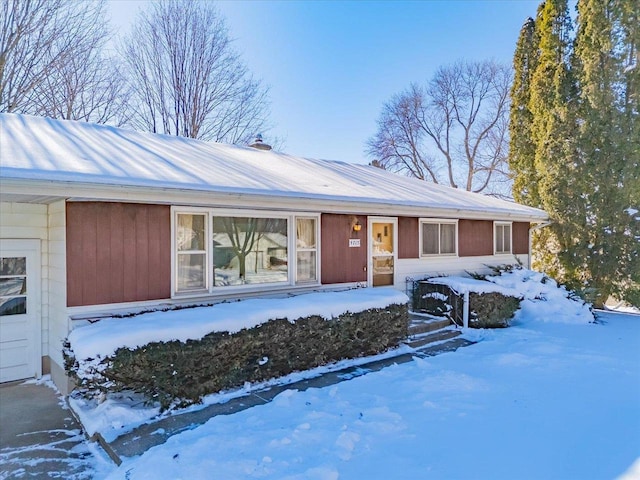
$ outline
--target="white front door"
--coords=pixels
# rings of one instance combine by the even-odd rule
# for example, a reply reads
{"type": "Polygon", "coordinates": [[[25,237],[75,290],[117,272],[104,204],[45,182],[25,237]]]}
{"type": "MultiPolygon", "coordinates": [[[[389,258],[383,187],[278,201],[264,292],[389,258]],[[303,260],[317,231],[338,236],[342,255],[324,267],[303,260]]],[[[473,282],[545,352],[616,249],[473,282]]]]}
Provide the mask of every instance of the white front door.
{"type": "Polygon", "coordinates": [[[0,240],[0,382],[4,382],[41,376],[41,334],[40,273],[41,265],[39,240],[0,240]]]}
{"type": "Polygon", "coordinates": [[[393,217],[369,217],[369,223],[368,227],[369,235],[369,280],[369,285],[374,287],[381,286],[393,286],[395,282],[395,271],[397,244],[397,219],[393,217]]]}

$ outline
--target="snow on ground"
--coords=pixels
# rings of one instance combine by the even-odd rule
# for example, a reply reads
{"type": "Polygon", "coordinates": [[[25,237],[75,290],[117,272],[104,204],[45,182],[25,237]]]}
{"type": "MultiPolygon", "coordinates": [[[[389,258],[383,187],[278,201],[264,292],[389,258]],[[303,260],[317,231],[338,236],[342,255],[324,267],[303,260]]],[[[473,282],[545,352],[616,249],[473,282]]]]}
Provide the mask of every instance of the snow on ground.
{"type": "Polygon", "coordinates": [[[107,318],[93,324],[74,329],[68,337],[72,350],[78,360],[111,356],[119,347],[136,348],[152,342],[197,340],[212,332],[225,332],[234,333],[246,328],[251,328],[273,319],[287,318],[292,322],[300,318],[316,315],[329,319],[348,312],[353,313],[375,308],[383,308],[392,304],[405,304],[409,300],[406,295],[392,288],[356,289],[339,292],[322,292],[305,294],[287,298],[285,302],[280,299],[250,299],[237,302],[221,303],[211,306],[145,313],[132,318],[107,318]]]}
{"type": "Polygon", "coordinates": [[[566,300],[552,302],[541,297],[517,313],[511,328],[469,332],[479,343],[453,352],[394,366],[329,387],[304,391],[286,390],[270,403],[227,416],[215,417],[203,425],[173,437],[139,457],[127,459],[108,479],[185,478],[214,478],[361,479],[413,478],[538,479],[613,479],[631,469],[640,452],[640,316],[600,312],[597,323],[589,323],[587,315],[578,323],[566,300]]]}
{"type": "Polygon", "coordinates": [[[171,410],[161,412],[159,404],[146,405],[144,397],[127,392],[123,393],[113,393],[98,399],[87,399],[77,395],[73,395],[68,398],[69,403],[89,436],[99,432],[108,443],[143,424],[178,413],[188,412],[201,409],[213,404],[221,404],[233,399],[274,386],[288,385],[304,380],[318,377],[326,373],[333,372],[375,361],[389,358],[408,353],[414,353],[413,349],[403,344],[397,348],[374,356],[348,359],[304,371],[294,372],[286,376],[252,384],[248,383],[240,388],[207,395],[203,398],[201,404],[192,405],[176,412],[171,410]]]}
{"type": "Polygon", "coordinates": [[[129,459],[108,478],[113,479],[180,478],[214,478],[369,479],[387,478],[566,479],[611,479],[624,473],[640,455],[640,317],[629,315],[602,313],[598,323],[574,324],[538,321],[527,315],[519,315],[511,328],[485,332],[483,341],[458,351],[387,368],[327,388],[284,392],[271,403],[228,416],[215,417],[202,426],[173,437],[137,458],[129,459]]]}

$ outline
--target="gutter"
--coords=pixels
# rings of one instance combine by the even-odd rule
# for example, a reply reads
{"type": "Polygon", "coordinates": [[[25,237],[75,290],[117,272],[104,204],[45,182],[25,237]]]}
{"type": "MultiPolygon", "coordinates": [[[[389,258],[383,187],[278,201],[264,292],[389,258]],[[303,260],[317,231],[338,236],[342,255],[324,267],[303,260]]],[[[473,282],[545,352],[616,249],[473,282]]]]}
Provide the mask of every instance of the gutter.
{"type": "Polygon", "coordinates": [[[541,223],[529,229],[528,238],[528,248],[529,252],[528,259],[528,268],[531,269],[532,257],[532,234],[533,232],[549,226],[554,223],[551,221],[547,221],[542,223],[541,223]]]}
{"type": "Polygon", "coordinates": [[[2,194],[23,194],[35,188],[42,195],[47,195],[70,201],[117,201],[213,207],[255,208],[269,210],[290,210],[295,203],[295,211],[310,210],[321,210],[327,213],[340,213],[396,216],[401,215],[420,217],[424,216],[449,218],[453,215],[468,219],[505,220],[529,222],[540,222],[546,219],[545,212],[532,208],[528,211],[511,210],[504,208],[467,206],[419,205],[382,200],[354,198],[350,197],[327,197],[317,194],[300,195],[292,192],[278,195],[261,192],[244,192],[196,190],[153,185],[113,185],[98,183],[62,181],[34,179],[2,178],[2,194]]]}

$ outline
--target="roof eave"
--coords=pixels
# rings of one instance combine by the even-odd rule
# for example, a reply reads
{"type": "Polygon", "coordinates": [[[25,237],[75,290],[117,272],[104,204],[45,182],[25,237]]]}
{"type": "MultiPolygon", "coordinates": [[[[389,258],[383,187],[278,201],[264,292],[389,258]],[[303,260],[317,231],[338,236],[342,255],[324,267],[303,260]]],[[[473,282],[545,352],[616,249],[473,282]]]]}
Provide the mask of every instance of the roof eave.
{"type": "Polygon", "coordinates": [[[46,203],[50,203],[55,199],[66,199],[76,201],[113,201],[149,203],[173,205],[177,204],[198,206],[251,208],[264,210],[317,211],[332,213],[357,213],[370,215],[407,216],[523,221],[532,223],[545,222],[550,218],[544,211],[529,207],[522,207],[525,211],[479,207],[470,208],[398,203],[372,199],[356,199],[349,197],[327,197],[320,195],[269,193],[221,191],[153,186],[121,185],[51,180],[10,178],[1,178],[2,188],[0,194],[0,201],[4,198],[17,198],[21,195],[29,195],[29,191],[37,192],[37,197],[47,198],[46,203]]]}

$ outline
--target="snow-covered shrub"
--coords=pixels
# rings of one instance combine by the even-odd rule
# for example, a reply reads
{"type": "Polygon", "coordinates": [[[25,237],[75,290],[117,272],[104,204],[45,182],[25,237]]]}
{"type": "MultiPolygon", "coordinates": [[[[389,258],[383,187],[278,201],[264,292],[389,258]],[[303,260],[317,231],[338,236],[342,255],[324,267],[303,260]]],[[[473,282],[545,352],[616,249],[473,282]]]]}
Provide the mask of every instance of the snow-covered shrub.
{"type": "Polygon", "coordinates": [[[579,296],[543,273],[528,270],[519,264],[492,267],[493,274],[471,275],[467,277],[435,277],[419,283],[421,297],[433,291],[446,292],[450,289],[446,303],[452,307],[446,315],[460,326],[462,319],[462,299],[465,293],[469,293],[469,327],[491,328],[508,326],[512,318],[519,319],[534,319],[570,323],[582,323],[595,321],[591,306],[579,296]]]}
{"type": "Polygon", "coordinates": [[[397,346],[408,334],[408,310],[406,304],[395,304],[382,308],[375,308],[355,313],[348,312],[330,320],[315,315],[290,321],[286,319],[276,319],[234,333],[224,332],[213,332],[198,340],[154,342],[134,348],[120,348],[91,369],[84,368],[75,360],[72,349],[67,349],[67,369],[78,381],[82,392],[89,396],[104,391],[110,392],[127,390],[142,393],[151,401],[158,401],[163,409],[197,403],[205,395],[242,385],[246,382],[256,382],[315,367],[343,359],[376,354],[397,346]]]}
{"type": "Polygon", "coordinates": [[[511,296],[496,292],[484,293],[478,293],[470,292],[469,297],[469,327],[476,328],[501,328],[508,327],[515,313],[520,307],[520,303],[521,299],[515,296],[511,296]]]}
{"type": "Polygon", "coordinates": [[[577,294],[543,273],[525,269],[519,265],[503,270],[492,276],[487,276],[487,281],[511,290],[522,297],[521,308],[515,318],[522,320],[534,319],[549,322],[572,323],[589,323],[595,320],[592,305],[586,302],[577,294]]]}

